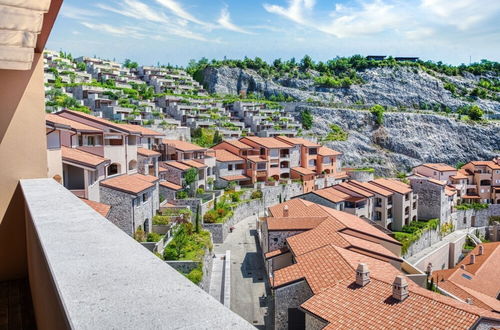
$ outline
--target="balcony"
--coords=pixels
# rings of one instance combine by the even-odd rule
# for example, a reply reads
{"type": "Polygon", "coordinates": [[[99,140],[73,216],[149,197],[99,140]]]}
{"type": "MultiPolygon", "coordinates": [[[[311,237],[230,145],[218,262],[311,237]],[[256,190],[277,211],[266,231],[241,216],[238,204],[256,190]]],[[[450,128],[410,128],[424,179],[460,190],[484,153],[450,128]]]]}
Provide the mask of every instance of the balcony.
{"type": "Polygon", "coordinates": [[[20,184],[25,201],[27,214],[26,231],[29,283],[36,319],[37,327],[41,329],[119,329],[164,328],[168,327],[198,329],[203,328],[220,328],[253,329],[251,325],[222,305],[116,227],[52,179],[21,180],[20,184]]]}

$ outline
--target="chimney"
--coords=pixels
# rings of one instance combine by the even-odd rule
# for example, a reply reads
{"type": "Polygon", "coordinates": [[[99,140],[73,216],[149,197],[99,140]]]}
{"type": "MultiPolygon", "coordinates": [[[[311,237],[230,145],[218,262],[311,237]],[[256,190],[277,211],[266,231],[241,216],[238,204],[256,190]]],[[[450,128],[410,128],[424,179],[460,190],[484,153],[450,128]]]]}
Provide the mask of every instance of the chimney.
{"type": "Polygon", "coordinates": [[[465,300],[467,304],[472,305],[473,303],[473,302],[472,298],[466,298],[466,300],[465,300]]]}
{"type": "Polygon", "coordinates": [[[370,273],[368,267],[365,263],[359,263],[356,270],[356,284],[362,287],[366,286],[370,281],[370,273]]]}
{"type": "Polygon", "coordinates": [[[474,264],[475,262],[475,255],[471,253],[470,258],[470,264],[474,264]]]}
{"type": "Polygon", "coordinates": [[[393,284],[393,292],[392,297],[397,300],[399,301],[403,301],[409,296],[408,285],[408,284],[405,277],[401,275],[397,275],[399,276],[396,276],[394,281],[393,284]]]}
{"type": "Polygon", "coordinates": [[[463,264],[459,267],[463,270],[465,270],[466,266],[465,268],[465,264],[463,264]]]}
{"type": "Polygon", "coordinates": [[[289,212],[288,205],[285,205],[283,208],[283,215],[284,217],[288,217],[289,216],[289,212]]]}
{"type": "Polygon", "coordinates": [[[484,253],[484,246],[483,245],[479,245],[479,251],[478,255],[483,255],[484,253]]]}

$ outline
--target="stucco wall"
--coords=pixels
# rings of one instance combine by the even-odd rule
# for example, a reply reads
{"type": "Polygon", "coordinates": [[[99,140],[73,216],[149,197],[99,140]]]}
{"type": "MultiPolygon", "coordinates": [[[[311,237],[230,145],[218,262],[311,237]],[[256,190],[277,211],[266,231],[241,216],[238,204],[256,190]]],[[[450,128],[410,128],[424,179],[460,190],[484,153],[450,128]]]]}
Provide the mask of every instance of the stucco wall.
{"type": "Polygon", "coordinates": [[[35,53],[32,69],[24,71],[12,70],[0,70],[0,128],[0,157],[2,164],[0,175],[0,263],[0,280],[25,277],[27,271],[26,256],[25,217],[23,199],[18,183],[20,179],[39,178],[47,178],[47,161],[45,115],[43,75],[43,59],[41,54],[35,53]]]}

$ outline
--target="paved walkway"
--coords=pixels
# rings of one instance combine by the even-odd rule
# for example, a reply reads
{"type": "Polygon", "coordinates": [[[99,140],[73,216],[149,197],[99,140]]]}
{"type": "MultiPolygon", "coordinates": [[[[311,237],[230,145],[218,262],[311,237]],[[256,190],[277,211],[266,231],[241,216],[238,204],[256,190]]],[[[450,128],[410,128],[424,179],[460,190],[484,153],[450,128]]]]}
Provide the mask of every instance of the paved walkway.
{"type": "Polygon", "coordinates": [[[251,216],[238,223],[232,233],[227,236],[226,241],[222,244],[215,244],[215,254],[224,254],[226,250],[231,250],[231,309],[253,325],[261,329],[265,329],[264,320],[267,310],[265,276],[265,272],[260,250],[256,243],[256,216],[251,216]]]}
{"type": "Polygon", "coordinates": [[[214,258],[212,262],[212,270],[210,282],[210,286],[209,291],[210,295],[222,303],[223,303],[222,294],[223,279],[224,263],[224,258],[225,254],[216,253],[214,258]]]}

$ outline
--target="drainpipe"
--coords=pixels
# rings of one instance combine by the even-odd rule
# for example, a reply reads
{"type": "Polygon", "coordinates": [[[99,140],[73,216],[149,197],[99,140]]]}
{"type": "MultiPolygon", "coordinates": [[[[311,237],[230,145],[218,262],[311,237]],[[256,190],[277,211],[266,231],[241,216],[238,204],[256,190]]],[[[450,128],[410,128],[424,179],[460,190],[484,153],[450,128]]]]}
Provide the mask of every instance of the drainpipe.
{"type": "Polygon", "coordinates": [[[126,136],[124,137],[125,145],[125,167],[126,175],[128,172],[128,136],[126,136]]]}

